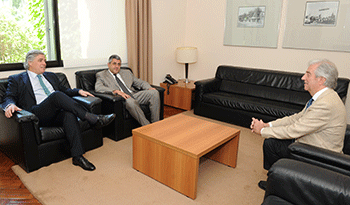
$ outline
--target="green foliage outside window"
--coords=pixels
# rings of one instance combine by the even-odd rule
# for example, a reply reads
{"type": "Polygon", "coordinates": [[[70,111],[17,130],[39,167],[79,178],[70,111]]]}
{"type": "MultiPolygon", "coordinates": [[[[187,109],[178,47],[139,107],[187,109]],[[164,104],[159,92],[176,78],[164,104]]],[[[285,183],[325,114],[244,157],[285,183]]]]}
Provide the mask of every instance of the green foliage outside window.
{"type": "Polygon", "coordinates": [[[43,0],[14,0],[10,6],[6,5],[0,0],[0,64],[7,63],[14,63],[23,62],[26,54],[29,50],[36,49],[46,52],[45,26],[44,5],[43,0]]]}

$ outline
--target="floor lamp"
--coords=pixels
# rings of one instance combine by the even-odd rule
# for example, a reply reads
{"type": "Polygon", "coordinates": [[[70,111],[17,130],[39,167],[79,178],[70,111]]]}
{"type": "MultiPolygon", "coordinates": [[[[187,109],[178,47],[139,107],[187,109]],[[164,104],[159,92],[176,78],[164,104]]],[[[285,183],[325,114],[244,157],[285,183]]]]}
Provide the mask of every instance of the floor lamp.
{"type": "Polygon", "coordinates": [[[197,58],[198,52],[196,47],[178,47],[176,51],[176,59],[178,63],[184,63],[185,65],[185,76],[186,78],[185,83],[187,83],[189,82],[188,77],[188,65],[189,63],[193,63],[197,62],[197,58]]]}

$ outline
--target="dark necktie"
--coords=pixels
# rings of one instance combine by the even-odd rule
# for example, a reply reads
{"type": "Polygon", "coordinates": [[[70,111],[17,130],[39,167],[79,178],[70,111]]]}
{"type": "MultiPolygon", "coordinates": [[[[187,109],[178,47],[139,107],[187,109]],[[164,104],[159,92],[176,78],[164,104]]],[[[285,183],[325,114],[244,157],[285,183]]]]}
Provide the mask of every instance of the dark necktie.
{"type": "Polygon", "coordinates": [[[51,93],[47,87],[44,83],[42,79],[42,76],[41,75],[37,75],[37,76],[39,80],[39,82],[43,89],[46,95],[49,96],[51,93]]]}
{"type": "Polygon", "coordinates": [[[306,109],[310,107],[314,100],[313,99],[312,97],[308,102],[306,106],[306,109]]]}
{"type": "Polygon", "coordinates": [[[127,94],[131,97],[134,98],[133,96],[125,86],[123,82],[118,78],[116,74],[114,74],[116,80],[119,86],[123,92],[127,94]]]}

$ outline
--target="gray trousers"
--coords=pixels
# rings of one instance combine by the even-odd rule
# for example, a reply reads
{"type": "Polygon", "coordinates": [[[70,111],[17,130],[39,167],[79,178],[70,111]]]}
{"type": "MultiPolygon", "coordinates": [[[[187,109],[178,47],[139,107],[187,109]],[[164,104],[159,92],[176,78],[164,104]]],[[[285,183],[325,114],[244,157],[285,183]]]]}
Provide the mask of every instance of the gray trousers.
{"type": "Polygon", "coordinates": [[[145,104],[149,103],[149,107],[151,114],[151,121],[152,123],[158,121],[159,121],[160,109],[160,105],[159,92],[156,90],[143,90],[136,93],[132,93],[135,99],[129,97],[126,101],[126,109],[128,110],[132,117],[134,117],[142,126],[145,125],[150,124],[150,123],[146,118],[144,113],[140,107],[140,104],[145,104]]]}

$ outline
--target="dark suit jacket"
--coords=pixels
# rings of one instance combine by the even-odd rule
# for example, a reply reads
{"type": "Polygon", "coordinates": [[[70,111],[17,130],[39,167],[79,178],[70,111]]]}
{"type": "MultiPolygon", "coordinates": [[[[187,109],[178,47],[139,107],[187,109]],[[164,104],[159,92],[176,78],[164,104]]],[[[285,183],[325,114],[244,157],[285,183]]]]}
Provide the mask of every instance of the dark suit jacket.
{"type": "MultiPolygon", "coordinates": [[[[36,105],[36,101],[32,86],[27,72],[22,72],[22,73],[14,75],[9,76],[9,82],[6,93],[6,96],[2,105],[4,110],[8,104],[14,104],[18,107],[26,110],[31,111],[32,107],[36,105]]],[[[73,96],[78,95],[79,89],[73,89],[67,88],[61,84],[58,78],[55,73],[49,72],[44,72],[43,74],[46,79],[50,82],[53,87],[55,91],[61,91],[69,96],[73,96]]]]}

